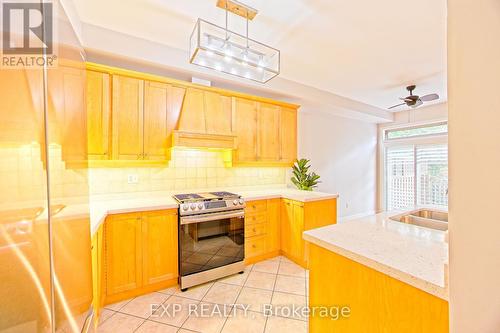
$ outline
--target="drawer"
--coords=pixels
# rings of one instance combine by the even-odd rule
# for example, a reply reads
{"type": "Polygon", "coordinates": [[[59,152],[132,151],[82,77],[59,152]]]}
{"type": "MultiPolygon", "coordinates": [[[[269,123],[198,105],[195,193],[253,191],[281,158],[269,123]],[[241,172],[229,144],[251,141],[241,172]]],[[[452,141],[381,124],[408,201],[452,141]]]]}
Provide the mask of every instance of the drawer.
{"type": "Polygon", "coordinates": [[[251,201],[246,203],[245,212],[246,214],[259,213],[265,213],[267,210],[267,201],[265,200],[262,200],[258,201],[251,201]]]}
{"type": "Polygon", "coordinates": [[[264,235],[260,236],[258,236],[245,239],[245,257],[248,258],[260,255],[266,253],[266,239],[264,235]]]}
{"type": "Polygon", "coordinates": [[[266,223],[267,221],[267,214],[265,211],[265,213],[245,214],[245,225],[252,225],[260,223],[266,223]]]}
{"type": "Polygon", "coordinates": [[[266,223],[259,223],[257,224],[249,225],[245,225],[245,237],[252,237],[266,234],[266,223]]]}

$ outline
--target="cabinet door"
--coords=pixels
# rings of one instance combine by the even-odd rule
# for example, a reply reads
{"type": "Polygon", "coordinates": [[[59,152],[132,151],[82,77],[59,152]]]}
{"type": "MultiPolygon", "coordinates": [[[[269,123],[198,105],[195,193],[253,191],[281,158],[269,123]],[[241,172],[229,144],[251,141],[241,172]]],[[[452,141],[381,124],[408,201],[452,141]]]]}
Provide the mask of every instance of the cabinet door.
{"type": "Polygon", "coordinates": [[[237,148],[235,154],[235,160],[238,162],[249,162],[256,161],[257,157],[257,113],[256,102],[249,100],[239,98],[235,98],[234,105],[235,103],[235,130],[237,138],[237,148]]]}
{"type": "Polygon", "coordinates": [[[131,214],[122,214],[110,216],[106,221],[105,230],[105,235],[106,283],[106,294],[111,295],[139,288],[142,284],[142,249],[141,216],[138,212],[131,214]]]}
{"type": "Polygon", "coordinates": [[[293,202],[293,220],[291,224],[291,252],[292,258],[296,259],[299,263],[303,263],[305,259],[304,256],[304,242],[302,238],[302,234],[304,230],[304,209],[302,203],[293,202]]]}
{"type": "Polygon", "coordinates": [[[258,120],[258,144],[259,150],[258,159],[262,161],[279,162],[280,160],[280,129],[279,125],[280,117],[280,107],[271,104],[259,103],[258,120]]]}
{"type": "Polygon", "coordinates": [[[144,91],[144,159],[153,160],[167,160],[167,142],[168,138],[167,127],[168,95],[168,84],[146,81],[144,91]]]}
{"type": "MultiPolygon", "coordinates": [[[[57,117],[57,122],[53,124],[58,133],[59,138],[51,137],[52,130],[49,131],[49,143],[53,140],[58,140],[61,145],[62,157],[68,167],[74,163],[77,165],[88,160],[87,145],[87,122],[85,108],[85,70],[78,68],[60,66],[51,73],[48,77],[50,87],[54,85],[54,89],[50,89],[51,93],[51,101],[56,109],[57,117]],[[56,73],[60,71],[61,77],[56,73]],[[57,80],[61,80],[61,82],[54,82],[57,80]],[[62,89],[59,88],[62,83],[62,89]]],[[[51,122],[50,115],[48,121],[51,122]]]]}
{"type": "Polygon", "coordinates": [[[109,74],[92,71],[87,71],[87,89],[86,93],[87,99],[87,119],[88,141],[88,151],[89,159],[109,159],[109,138],[110,116],[110,81],[109,74]]]}
{"type": "Polygon", "coordinates": [[[267,231],[267,235],[268,239],[267,242],[267,246],[268,252],[272,252],[280,250],[280,199],[271,199],[273,200],[268,200],[267,207],[268,220],[267,231]]]}
{"type": "Polygon", "coordinates": [[[281,161],[293,164],[297,158],[297,111],[294,109],[286,108],[282,107],[280,114],[280,141],[281,161]]]}
{"type": "Polygon", "coordinates": [[[101,306],[102,308],[105,287],[104,264],[104,244],[103,240],[104,236],[103,226],[102,224],[92,238],[92,260],[93,282],[93,302],[94,310],[96,314],[100,314],[101,306]]]}
{"type": "Polygon", "coordinates": [[[230,97],[225,96],[212,92],[204,91],[205,101],[205,107],[206,131],[208,134],[231,135],[232,133],[232,102],[230,97]]]}
{"type": "Polygon", "coordinates": [[[144,84],[143,80],[136,79],[122,76],[113,76],[113,158],[121,160],[137,160],[142,158],[143,150],[143,98],[144,84]]]}
{"type": "Polygon", "coordinates": [[[180,116],[179,125],[179,130],[188,132],[197,133],[206,133],[206,122],[204,108],[204,91],[199,89],[191,88],[187,88],[186,91],[180,116]]]}
{"type": "Polygon", "coordinates": [[[162,211],[143,213],[142,221],[143,249],[143,277],[144,285],[149,285],[177,278],[178,274],[178,249],[177,245],[178,240],[177,213],[174,209],[167,211],[162,211]]]}
{"type": "Polygon", "coordinates": [[[287,199],[283,199],[281,207],[281,248],[283,252],[287,255],[291,255],[292,239],[292,234],[293,212],[293,206],[292,201],[287,199]]]}

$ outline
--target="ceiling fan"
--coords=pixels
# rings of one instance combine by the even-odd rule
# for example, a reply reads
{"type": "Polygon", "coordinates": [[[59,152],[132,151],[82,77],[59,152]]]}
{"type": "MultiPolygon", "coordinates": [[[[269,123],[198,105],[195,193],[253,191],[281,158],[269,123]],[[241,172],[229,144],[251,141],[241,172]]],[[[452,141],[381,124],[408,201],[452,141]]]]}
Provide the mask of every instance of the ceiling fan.
{"type": "Polygon", "coordinates": [[[404,98],[400,98],[403,102],[403,103],[392,106],[387,109],[391,109],[404,105],[406,105],[412,108],[416,108],[420,106],[425,102],[427,102],[439,99],[439,95],[434,93],[435,94],[430,94],[422,96],[421,97],[417,95],[413,95],[413,90],[415,90],[416,86],[417,85],[411,85],[405,88],[409,91],[410,95],[404,98]]]}

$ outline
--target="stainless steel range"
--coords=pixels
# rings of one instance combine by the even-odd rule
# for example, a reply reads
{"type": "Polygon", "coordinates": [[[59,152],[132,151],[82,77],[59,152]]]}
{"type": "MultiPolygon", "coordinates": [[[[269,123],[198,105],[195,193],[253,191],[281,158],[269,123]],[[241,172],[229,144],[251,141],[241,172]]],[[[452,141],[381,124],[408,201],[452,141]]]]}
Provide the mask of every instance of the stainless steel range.
{"type": "Polygon", "coordinates": [[[192,286],[233,274],[244,272],[244,212],[245,202],[239,195],[227,192],[209,192],[207,193],[200,193],[178,194],[173,197],[180,203],[179,210],[179,264],[180,286],[183,291],[192,286]]]}

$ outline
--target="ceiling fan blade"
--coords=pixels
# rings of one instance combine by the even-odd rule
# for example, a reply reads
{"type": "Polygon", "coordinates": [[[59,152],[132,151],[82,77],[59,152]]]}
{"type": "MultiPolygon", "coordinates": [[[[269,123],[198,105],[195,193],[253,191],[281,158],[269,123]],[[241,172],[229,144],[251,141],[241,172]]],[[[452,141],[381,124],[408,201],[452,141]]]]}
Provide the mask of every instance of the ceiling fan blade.
{"type": "Polygon", "coordinates": [[[404,105],[406,105],[406,103],[400,103],[402,104],[398,104],[390,107],[387,109],[391,109],[404,105]]]}
{"type": "Polygon", "coordinates": [[[426,102],[435,100],[439,99],[439,95],[437,94],[430,94],[420,97],[420,101],[421,100],[426,102]]]}

